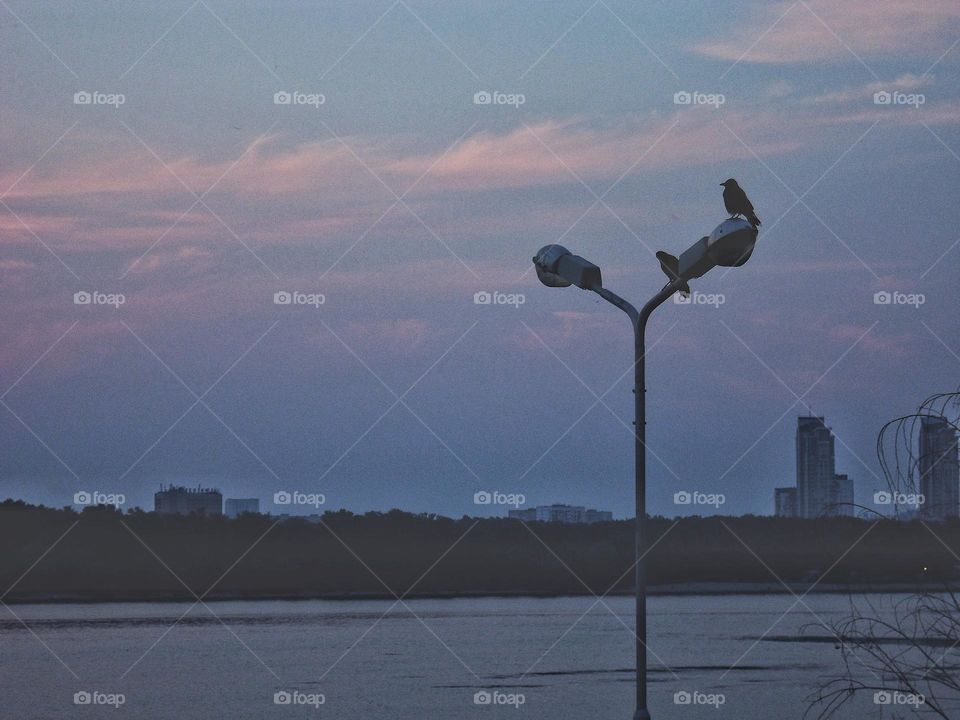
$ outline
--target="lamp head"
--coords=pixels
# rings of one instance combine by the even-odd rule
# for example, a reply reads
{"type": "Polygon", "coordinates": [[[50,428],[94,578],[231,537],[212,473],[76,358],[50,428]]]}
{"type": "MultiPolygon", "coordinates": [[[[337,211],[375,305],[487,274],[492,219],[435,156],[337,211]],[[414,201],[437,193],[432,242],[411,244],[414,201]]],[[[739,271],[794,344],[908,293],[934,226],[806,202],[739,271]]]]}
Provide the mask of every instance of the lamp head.
{"type": "Polygon", "coordinates": [[[600,268],[582,257],[573,254],[563,246],[555,244],[544,246],[533,259],[538,277],[543,284],[549,287],[567,287],[571,285],[575,285],[583,289],[592,290],[602,288],[602,280],[600,268]]]}

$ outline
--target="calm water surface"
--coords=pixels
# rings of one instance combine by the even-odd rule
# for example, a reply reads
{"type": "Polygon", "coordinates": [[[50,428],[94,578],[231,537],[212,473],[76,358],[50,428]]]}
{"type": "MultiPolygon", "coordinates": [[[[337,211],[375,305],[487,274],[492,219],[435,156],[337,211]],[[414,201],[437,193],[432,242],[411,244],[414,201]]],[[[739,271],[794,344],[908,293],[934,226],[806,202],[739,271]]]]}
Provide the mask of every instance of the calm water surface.
{"type": "MultiPolygon", "coordinates": [[[[2,718],[318,718],[414,720],[500,717],[527,720],[578,718],[630,720],[633,712],[633,605],[630,598],[616,597],[597,604],[593,598],[412,600],[405,607],[388,601],[211,602],[208,607],[186,604],[14,605],[0,624],[2,718]],[[74,704],[77,692],[104,693],[96,700],[109,703],[111,694],[123,694],[123,706],[74,704]],[[515,704],[477,705],[475,694],[486,691],[515,704]],[[275,693],[288,691],[293,702],[275,705],[275,693]]],[[[809,694],[841,671],[841,657],[834,644],[793,641],[805,626],[841,619],[850,605],[847,596],[823,595],[805,598],[818,618],[789,596],[716,596],[656,597],[649,600],[651,665],[650,704],[654,720],[678,718],[738,718],[742,720],[803,717],[809,694]],[[674,694],[685,691],[723,699],[722,705],[676,705],[674,694]]],[[[840,718],[882,718],[881,709],[869,701],[853,703],[840,718]]],[[[823,628],[807,627],[807,634],[824,635],[823,628]]]]}

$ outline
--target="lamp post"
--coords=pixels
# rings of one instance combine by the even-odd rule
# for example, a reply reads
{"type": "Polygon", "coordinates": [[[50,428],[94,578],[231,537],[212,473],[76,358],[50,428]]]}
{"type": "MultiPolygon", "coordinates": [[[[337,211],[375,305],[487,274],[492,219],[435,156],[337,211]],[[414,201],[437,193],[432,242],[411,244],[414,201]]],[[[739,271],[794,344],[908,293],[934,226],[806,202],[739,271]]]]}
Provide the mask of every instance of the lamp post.
{"type": "Polygon", "coordinates": [[[632,304],[602,286],[601,268],[557,245],[547,245],[533,259],[540,281],[550,287],[565,287],[573,285],[593,292],[624,312],[630,320],[634,335],[635,455],[635,561],[636,659],[636,708],[634,720],[650,720],[647,699],[647,628],[646,605],[646,482],[645,331],[650,314],[676,292],[689,292],[688,280],[700,277],[715,266],[740,266],[750,258],[758,231],[745,220],[730,218],[719,225],[711,234],[700,239],[678,258],[662,252],[656,254],[669,282],[638,311],[632,304]]]}

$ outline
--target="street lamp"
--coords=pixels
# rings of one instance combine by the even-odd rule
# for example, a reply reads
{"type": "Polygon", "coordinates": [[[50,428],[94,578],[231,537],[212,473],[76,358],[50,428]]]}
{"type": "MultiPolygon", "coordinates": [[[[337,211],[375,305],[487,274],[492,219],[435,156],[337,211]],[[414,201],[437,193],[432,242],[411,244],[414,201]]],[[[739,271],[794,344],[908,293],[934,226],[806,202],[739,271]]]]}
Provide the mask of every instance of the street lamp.
{"type": "Polygon", "coordinates": [[[744,219],[730,218],[721,223],[711,234],[700,239],[677,258],[664,252],[656,253],[669,282],[638,311],[632,304],[603,287],[600,268],[582,257],[574,255],[561,245],[548,245],[541,249],[533,259],[539,280],[548,287],[567,287],[571,285],[594,292],[627,314],[634,332],[635,361],[634,365],[635,427],[635,548],[636,638],[636,711],[633,720],[650,720],[647,706],[646,551],[645,518],[646,514],[645,409],[645,331],[647,322],[652,312],[676,292],[689,292],[688,280],[700,277],[715,266],[739,267],[749,259],[757,238],[757,230],[744,219]]]}

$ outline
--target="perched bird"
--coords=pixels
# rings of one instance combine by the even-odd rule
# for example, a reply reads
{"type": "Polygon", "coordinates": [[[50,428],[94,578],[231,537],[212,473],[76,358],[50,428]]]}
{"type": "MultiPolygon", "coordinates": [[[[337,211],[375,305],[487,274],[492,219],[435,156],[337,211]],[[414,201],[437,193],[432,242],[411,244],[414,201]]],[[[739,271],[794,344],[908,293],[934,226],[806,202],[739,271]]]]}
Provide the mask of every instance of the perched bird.
{"type": "Polygon", "coordinates": [[[754,228],[758,228],[761,224],[761,222],[755,213],[753,206],[743,189],[740,187],[735,179],[731,178],[720,184],[724,187],[723,195],[723,199],[726,210],[731,213],[731,217],[742,215],[749,221],[754,228]]]}

